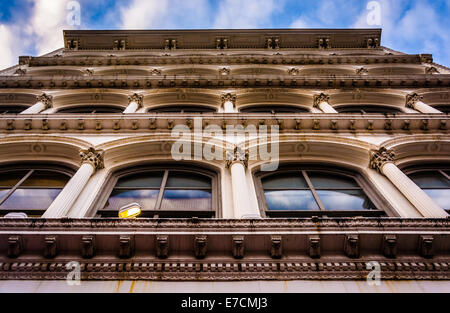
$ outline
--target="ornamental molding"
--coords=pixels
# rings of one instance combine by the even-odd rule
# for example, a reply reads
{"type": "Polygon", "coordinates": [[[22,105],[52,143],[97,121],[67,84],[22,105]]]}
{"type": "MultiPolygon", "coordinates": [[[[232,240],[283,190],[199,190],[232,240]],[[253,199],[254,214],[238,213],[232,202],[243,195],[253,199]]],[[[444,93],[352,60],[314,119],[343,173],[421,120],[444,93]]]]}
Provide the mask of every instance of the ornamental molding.
{"type": "Polygon", "coordinates": [[[37,96],[36,100],[37,102],[41,102],[45,105],[45,109],[51,108],[53,104],[53,96],[44,93],[38,96],[37,96]]]}
{"type": "Polygon", "coordinates": [[[221,104],[223,109],[225,103],[227,102],[231,102],[232,103],[234,108],[236,107],[236,104],[237,98],[236,94],[235,94],[228,93],[221,96],[221,104]]]}
{"type": "Polygon", "coordinates": [[[320,93],[322,94],[315,95],[313,99],[313,105],[315,108],[319,108],[319,106],[322,102],[326,102],[328,103],[330,99],[330,96],[324,93],[320,93]]]}
{"type": "Polygon", "coordinates": [[[158,220],[150,219],[121,220],[117,219],[67,219],[0,219],[0,243],[8,249],[0,251],[0,280],[21,279],[63,280],[67,278],[66,264],[72,261],[80,262],[82,280],[160,280],[165,281],[206,280],[298,280],[365,279],[370,271],[367,262],[378,261],[383,273],[382,278],[387,280],[450,279],[450,260],[444,245],[450,233],[450,219],[353,218],[265,219],[261,220],[189,219],[158,220]],[[214,251],[213,256],[209,255],[208,251],[214,251]],[[285,244],[290,242],[299,245],[285,244]]]}
{"type": "Polygon", "coordinates": [[[81,163],[83,164],[87,163],[92,165],[96,171],[104,168],[104,161],[103,159],[104,155],[104,151],[102,150],[96,150],[95,148],[91,147],[89,148],[84,150],[80,150],[81,163]]]}
{"type": "Polygon", "coordinates": [[[394,151],[390,150],[387,150],[384,146],[377,151],[372,151],[371,153],[370,168],[374,169],[382,173],[382,169],[385,164],[390,163],[394,163],[395,161],[395,155],[394,151]]]}
{"type": "Polygon", "coordinates": [[[233,163],[239,162],[244,165],[246,169],[248,168],[249,154],[248,152],[240,147],[236,146],[232,152],[231,151],[227,151],[226,156],[227,161],[226,164],[227,168],[231,167],[233,163]]]}
{"type": "Polygon", "coordinates": [[[408,94],[406,97],[406,107],[413,109],[415,108],[416,103],[423,100],[423,96],[420,95],[416,93],[412,93],[414,94],[408,94]]]}

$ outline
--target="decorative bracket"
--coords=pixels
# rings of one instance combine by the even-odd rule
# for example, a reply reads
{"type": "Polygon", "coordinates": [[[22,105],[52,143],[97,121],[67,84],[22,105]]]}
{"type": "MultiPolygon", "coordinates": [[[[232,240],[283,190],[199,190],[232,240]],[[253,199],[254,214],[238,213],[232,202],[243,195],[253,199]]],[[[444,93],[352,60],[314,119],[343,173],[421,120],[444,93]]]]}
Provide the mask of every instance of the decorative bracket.
{"type": "Polygon", "coordinates": [[[165,259],[168,258],[169,254],[169,236],[163,235],[161,235],[156,237],[156,257],[161,259],[165,259]]]}
{"type": "Polygon", "coordinates": [[[208,239],[206,235],[198,235],[194,237],[194,253],[196,258],[199,259],[203,259],[206,257],[207,251],[207,239],[208,239]]]}
{"type": "Polygon", "coordinates": [[[23,247],[22,243],[22,239],[21,236],[15,235],[13,236],[9,236],[8,239],[8,252],[7,254],[9,258],[15,258],[19,257],[22,252],[22,247],[23,247]]]}
{"type": "Polygon", "coordinates": [[[397,236],[395,235],[384,235],[383,238],[383,248],[382,248],[384,256],[388,258],[396,258],[397,254],[397,236]]]}
{"type": "Polygon", "coordinates": [[[233,236],[232,241],[232,253],[234,258],[237,259],[241,259],[244,257],[245,251],[244,236],[233,236]]]}
{"type": "Polygon", "coordinates": [[[347,235],[345,236],[344,247],[344,251],[347,256],[351,258],[359,258],[360,250],[359,248],[360,244],[360,240],[358,235],[347,235]]]}
{"type": "Polygon", "coordinates": [[[55,258],[57,254],[57,236],[51,235],[47,235],[49,236],[45,236],[44,241],[44,257],[47,258],[55,258]]]}
{"type": "Polygon", "coordinates": [[[432,235],[421,235],[419,238],[419,250],[422,257],[427,258],[433,258],[434,255],[433,250],[433,241],[434,239],[432,235]]]}
{"type": "Polygon", "coordinates": [[[119,237],[119,257],[122,258],[130,258],[133,256],[134,252],[134,237],[132,236],[124,235],[119,237]]]}
{"type": "Polygon", "coordinates": [[[91,235],[84,235],[86,236],[82,236],[81,245],[81,253],[82,257],[88,259],[93,257],[95,253],[95,236],[91,235]]]}
{"type": "Polygon", "coordinates": [[[321,258],[320,237],[316,235],[310,235],[312,236],[308,236],[308,253],[311,258],[316,259],[321,258]]]}
{"type": "Polygon", "coordinates": [[[271,236],[271,247],[270,254],[272,258],[276,259],[280,259],[282,256],[282,237],[280,236],[271,236]]]}

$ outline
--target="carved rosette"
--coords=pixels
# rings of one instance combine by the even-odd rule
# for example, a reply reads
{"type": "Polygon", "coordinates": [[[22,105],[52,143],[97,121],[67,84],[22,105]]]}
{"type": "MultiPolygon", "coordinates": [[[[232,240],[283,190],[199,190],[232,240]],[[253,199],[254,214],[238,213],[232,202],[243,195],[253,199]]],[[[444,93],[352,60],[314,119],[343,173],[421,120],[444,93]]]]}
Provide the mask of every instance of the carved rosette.
{"type": "Polygon", "coordinates": [[[423,100],[423,96],[418,95],[417,93],[413,93],[406,96],[406,107],[414,109],[417,102],[418,102],[423,100]]]}
{"type": "Polygon", "coordinates": [[[51,108],[53,103],[53,97],[50,95],[48,95],[44,93],[36,97],[37,102],[41,102],[45,105],[45,109],[51,108]]]}
{"type": "Polygon", "coordinates": [[[232,106],[235,107],[237,98],[236,95],[230,93],[222,95],[221,100],[222,108],[226,102],[230,102],[234,105],[232,106]]]}
{"type": "Polygon", "coordinates": [[[128,98],[129,103],[134,102],[136,102],[138,105],[138,109],[142,107],[143,106],[143,102],[144,96],[139,94],[136,94],[136,93],[129,97],[128,98]]]}
{"type": "Polygon", "coordinates": [[[248,164],[249,156],[248,152],[244,151],[243,149],[239,147],[235,147],[233,152],[227,152],[227,165],[226,163],[227,168],[230,168],[233,163],[237,162],[241,162],[244,166],[246,168],[248,168],[248,164]]]}
{"type": "Polygon", "coordinates": [[[314,98],[313,106],[316,108],[319,108],[320,103],[325,102],[329,102],[330,98],[327,94],[321,93],[322,94],[315,95],[314,98]]]}
{"type": "Polygon", "coordinates": [[[83,164],[87,163],[90,164],[97,170],[104,168],[104,161],[103,157],[104,155],[104,151],[102,150],[96,150],[95,148],[91,147],[89,149],[83,150],[80,151],[81,163],[83,164]]]}
{"type": "Polygon", "coordinates": [[[370,167],[373,169],[378,170],[381,174],[381,170],[383,166],[387,163],[393,163],[395,160],[395,154],[394,152],[383,147],[376,151],[372,151],[372,153],[370,163],[370,167]]]}

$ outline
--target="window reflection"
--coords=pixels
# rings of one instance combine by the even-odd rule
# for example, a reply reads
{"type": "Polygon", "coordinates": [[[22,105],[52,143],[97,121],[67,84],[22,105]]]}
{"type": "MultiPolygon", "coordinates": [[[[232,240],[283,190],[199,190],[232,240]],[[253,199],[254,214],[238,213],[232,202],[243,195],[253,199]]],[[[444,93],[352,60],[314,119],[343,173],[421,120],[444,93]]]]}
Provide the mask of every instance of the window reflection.
{"type": "Polygon", "coordinates": [[[450,210],[450,180],[448,175],[449,171],[447,170],[421,170],[410,173],[408,176],[434,200],[439,206],[445,210],[450,210]]]}

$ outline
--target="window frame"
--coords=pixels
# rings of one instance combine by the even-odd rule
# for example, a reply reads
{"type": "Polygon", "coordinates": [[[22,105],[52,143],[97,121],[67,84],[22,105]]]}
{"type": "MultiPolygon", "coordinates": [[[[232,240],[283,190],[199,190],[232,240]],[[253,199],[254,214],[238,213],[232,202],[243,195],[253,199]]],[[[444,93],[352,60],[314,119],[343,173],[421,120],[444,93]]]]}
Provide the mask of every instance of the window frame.
{"type": "Polygon", "coordinates": [[[243,106],[238,108],[239,112],[239,113],[250,114],[307,114],[311,113],[311,109],[307,107],[298,105],[292,105],[288,104],[282,105],[274,105],[271,107],[275,108],[299,110],[299,112],[274,112],[272,109],[272,112],[251,112],[247,111],[247,110],[267,108],[271,105],[269,104],[251,104],[253,105],[249,105],[243,106]]]}
{"type": "Polygon", "coordinates": [[[393,106],[384,105],[370,104],[341,104],[339,105],[334,105],[335,110],[340,114],[392,114],[390,115],[397,114],[401,114],[403,113],[401,109],[393,106]],[[364,108],[376,108],[392,110],[397,112],[366,112],[365,113],[364,108]],[[353,107],[360,112],[342,112],[339,110],[344,109],[352,109],[353,107]]]}
{"type": "Polygon", "coordinates": [[[123,114],[124,108],[120,106],[108,105],[77,105],[79,106],[62,107],[58,108],[55,114],[119,114],[123,114]],[[117,112],[97,113],[95,113],[96,109],[106,109],[117,110],[117,112]],[[64,110],[82,110],[85,109],[90,109],[93,111],[89,113],[83,112],[64,112],[64,110]]]}
{"type": "MultiPolygon", "coordinates": [[[[49,171],[56,172],[62,174],[67,175],[69,178],[66,184],[61,188],[45,187],[28,187],[24,189],[59,189],[63,190],[75,173],[76,172],[72,170],[63,166],[52,165],[26,164],[26,163],[22,165],[15,165],[6,167],[6,165],[0,166],[0,175],[6,172],[19,171],[23,171],[26,173],[4,196],[0,198],[0,205],[7,201],[12,194],[18,189],[20,189],[20,186],[36,171],[49,171]]],[[[26,214],[30,217],[42,216],[48,208],[44,208],[46,209],[38,210],[34,209],[30,210],[22,209],[16,209],[12,210],[0,209],[0,216],[4,216],[9,213],[22,212],[26,214]]]]}
{"type": "MultiPolygon", "coordinates": [[[[275,172],[263,172],[259,171],[255,172],[253,176],[256,189],[256,193],[260,210],[261,216],[268,218],[285,218],[298,217],[302,218],[315,216],[330,217],[380,217],[385,216],[394,217],[398,216],[387,201],[363,175],[355,171],[344,168],[330,168],[330,166],[325,166],[317,164],[291,164],[282,166],[275,172]],[[304,177],[302,172],[312,171],[341,175],[354,179],[359,186],[358,190],[362,190],[366,196],[377,209],[375,210],[361,210],[355,211],[345,210],[326,210],[317,194],[313,194],[317,191],[312,185],[310,180],[304,177]],[[264,187],[263,189],[262,179],[271,175],[296,172],[304,178],[309,187],[314,189],[304,189],[311,191],[320,211],[301,210],[297,211],[270,211],[268,207],[264,187]]],[[[349,190],[352,188],[344,188],[341,190],[349,190]]]]}
{"type": "Polygon", "coordinates": [[[212,106],[201,105],[183,104],[179,104],[177,105],[167,105],[147,108],[145,113],[150,113],[150,114],[154,113],[161,114],[210,114],[217,113],[217,108],[211,107],[212,106]],[[193,108],[204,109],[207,111],[191,112],[185,112],[182,110],[187,108],[193,108]],[[177,110],[179,109],[179,112],[164,112],[164,110],[172,110],[170,109],[177,110]]]}
{"type": "MultiPolygon", "coordinates": [[[[103,210],[119,179],[128,176],[145,172],[163,172],[163,176],[158,195],[157,202],[155,205],[155,210],[146,210],[140,217],[158,219],[163,218],[190,218],[194,217],[203,218],[222,218],[219,183],[220,179],[220,173],[203,167],[193,166],[189,164],[184,166],[180,165],[168,164],[166,165],[141,166],[123,169],[111,174],[107,180],[107,183],[94,206],[96,208],[92,215],[98,218],[117,218],[118,214],[118,210],[103,210]],[[207,211],[175,211],[161,210],[162,203],[165,190],[171,190],[166,187],[169,172],[180,172],[198,174],[211,178],[211,210],[207,211]]],[[[197,188],[176,188],[176,190],[191,190],[197,188]]],[[[198,190],[204,190],[205,188],[198,188],[198,190]]],[[[153,189],[151,188],[143,188],[146,189],[153,189]]]]}

